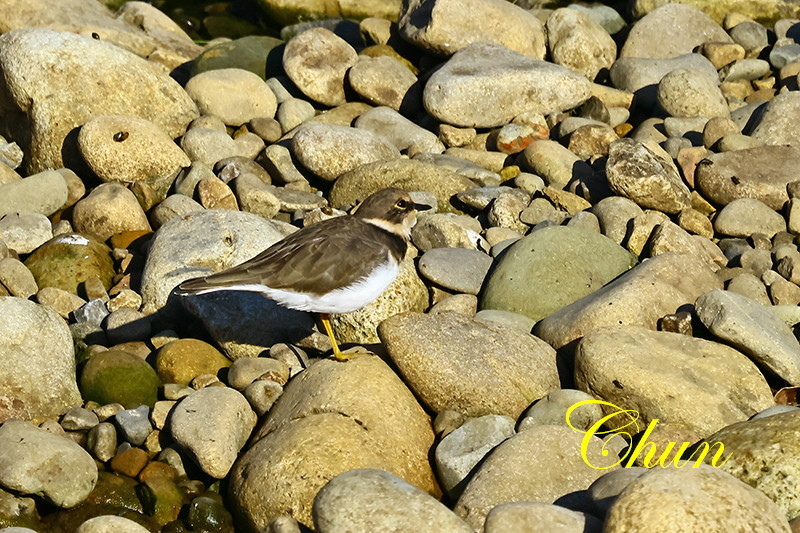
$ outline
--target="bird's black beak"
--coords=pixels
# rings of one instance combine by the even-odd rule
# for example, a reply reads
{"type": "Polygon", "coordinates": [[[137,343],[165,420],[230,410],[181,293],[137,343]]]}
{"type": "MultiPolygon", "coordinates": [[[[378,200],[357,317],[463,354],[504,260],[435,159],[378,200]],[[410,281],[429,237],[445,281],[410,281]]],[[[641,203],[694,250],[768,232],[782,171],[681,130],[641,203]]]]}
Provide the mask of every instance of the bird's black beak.
{"type": "Polygon", "coordinates": [[[426,211],[432,209],[432,206],[430,205],[418,203],[414,203],[413,207],[416,211],[420,212],[421,211],[426,211]]]}

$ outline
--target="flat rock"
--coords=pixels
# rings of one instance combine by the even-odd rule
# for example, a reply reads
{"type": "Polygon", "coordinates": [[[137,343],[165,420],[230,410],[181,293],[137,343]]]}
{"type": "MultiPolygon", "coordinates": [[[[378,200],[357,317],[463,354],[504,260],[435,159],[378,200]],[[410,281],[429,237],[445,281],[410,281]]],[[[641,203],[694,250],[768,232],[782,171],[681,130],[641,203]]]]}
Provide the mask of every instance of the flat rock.
{"type": "Polygon", "coordinates": [[[487,273],[492,264],[492,259],[488,255],[478,251],[461,248],[437,248],[426,252],[419,260],[419,270],[422,276],[442,287],[456,292],[477,295],[480,290],[487,273]]]}
{"type": "Polygon", "coordinates": [[[82,156],[93,172],[104,182],[120,182],[125,185],[139,183],[152,189],[158,199],[163,199],[179,171],[184,167],[190,166],[191,162],[187,156],[161,127],[150,121],[139,117],[119,115],[107,115],[94,118],[82,126],[78,135],[78,148],[82,156]]]}
{"type": "Polygon", "coordinates": [[[480,309],[495,309],[509,311],[525,315],[537,321],[590,294],[635,265],[636,261],[634,256],[605,236],[590,231],[562,226],[553,226],[536,231],[514,243],[503,253],[487,278],[480,302],[480,309]]]}
{"type": "Polygon", "coordinates": [[[382,322],[378,329],[378,333],[392,360],[408,385],[423,402],[435,412],[451,409],[469,416],[478,416],[486,414],[502,414],[516,418],[531,402],[558,387],[558,377],[555,365],[555,352],[538,338],[502,325],[478,322],[453,312],[433,315],[410,313],[395,316],[382,322]],[[475,350],[476,344],[481,346],[482,350],[475,350]]]}
{"type": "Polygon", "coordinates": [[[489,511],[484,526],[484,533],[501,533],[513,531],[517,533],[534,533],[544,531],[551,533],[602,533],[602,522],[590,514],[571,510],[557,505],[520,501],[497,505],[489,511]]]}
{"type": "Polygon", "coordinates": [[[172,410],[170,416],[170,433],[175,442],[180,445],[201,468],[207,474],[217,479],[222,479],[227,475],[237,457],[240,450],[246,443],[257,421],[257,417],[244,396],[233,389],[225,387],[207,387],[194,392],[182,400],[172,410]]]}
{"type": "Polygon", "coordinates": [[[0,216],[13,213],[50,215],[54,213],[66,203],[68,198],[68,191],[65,179],[57,172],[50,169],[25,178],[0,185],[0,216]]]}
{"type": "Polygon", "coordinates": [[[790,145],[799,148],[798,137],[800,133],[800,126],[793,118],[800,110],[800,95],[791,91],[777,95],[767,103],[762,113],[756,121],[754,126],[746,131],[755,139],[762,141],[768,145],[790,145]]]}
{"type": "Polygon", "coordinates": [[[615,325],[634,325],[656,330],[658,321],[663,316],[674,313],[682,306],[693,303],[702,294],[711,290],[722,288],[722,283],[709,267],[700,259],[689,255],[674,253],[667,253],[644,261],[595,292],[567,306],[539,322],[535,329],[535,334],[557,349],[566,345],[594,329],[615,325]]]}
{"type": "Polygon", "coordinates": [[[460,494],[459,485],[465,484],[465,480],[473,469],[499,444],[515,434],[514,428],[515,422],[511,417],[497,415],[486,415],[470,419],[456,429],[446,435],[436,447],[435,456],[437,471],[444,490],[452,496],[460,494]]]}
{"type": "Polygon", "coordinates": [[[798,385],[800,381],[800,344],[789,326],[772,310],[772,306],[765,306],[744,296],[728,291],[715,290],[700,296],[695,303],[695,311],[698,317],[710,332],[732,346],[746,354],[760,365],[766,368],[791,385],[798,385]]]}
{"type": "Polygon", "coordinates": [[[149,530],[134,521],[121,516],[105,515],[101,515],[87,520],[80,525],[75,533],[147,533],[149,530]]]}
{"type": "Polygon", "coordinates": [[[606,174],[609,185],[613,191],[636,202],[640,207],[654,209],[667,213],[676,213],[688,207],[690,202],[690,191],[683,182],[675,167],[648,148],[645,144],[629,139],[621,139],[610,144],[606,174]]]}
{"type": "Polygon", "coordinates": [[[642,533],[654,531],[690,531],[702,533],[743,528],[749,531],[789,533],[790,528],[778,507],[761,492],[718,469],[703,465],[697,469],[689,467],[661,469],[653,468],[633,482],[617,499],[611,507],[605,521],[603,531],[607,533],[642,533]]]}
{"type": "Polygon", "coordinates": [[[728,203],[716,216],[713,223],[715,231],[719,234],[745,238],[755,233],[761,233],[771,238],[775,233],[786,231],[786,221],[781,215],[759,200],[751,198],[737,198],[728,203]]]}
{"type": "Polygon", "coordinates": [[[428,79],[423,94],[423,102],[427,111],[437,119],[456,126],[489,128],[505,124],[523,112],[551,113],[575,108],[591,96],[591,86],[586,78],[564,67],[518,54],[500,45],[483,42],[471,44],[456,53],[428,79]]]}
{"type": "Polygon", "coordinates": [[[0,238],[10,250],[14,250],[20,255],[30,253],[53,237],[52,225],[47,216],[37,213],[22,214],[18,213],[10,213],[0,218],[0,238]]]}
{"type": "Polygon", "coordinates": [[[691,52],[698,46],[706,42],[714,42],[729,43],[733,41],[721,26],[699,9],[691,5],[679,4],[666,4],[650,12],[634,24],[620,51],[620,57],[663,58],[670,58],[691,52]]]}
{"type": "Polygon", "coordinates": [[[67,508],[72,507],[85,500],[94,487],[98,477],[98,472],[93,457],[76,443],[68,439],[48,432],[22,420],[8,420],[0,428],[0,446],[4,451],[0,460],[0,485],[17,493],[41,496],[49,502],[57,506],[67,508]]]}
{"type": "Polygon", "coordinates": [[[321,360],[293,378],[254,436],[251,447],[238,459],[230,475],[229,493],[234,511],[243,518],[250,529],[265,528],[273,518],[288,514],[307,526],[312,528],[312,503],[319,490],[336,475],[356,468],[376,468],[395,474],[412,485],[434,496],[439,495],[427,455],[435,439],[429,418],[412,394],[389,367],[377,357],[364,355],[343,363],[331,360],[321,360]]]}
{"type": "Polygon", "coordinates": [[[25,123],[26,133],[17,131],[13,137],[27,140],[25,150],[28,172],[34,172],[82,163],[73,140],[68,139],[70,132],[97,116],[114,114],[138,116],[156,123],[171,139],[180,136],[190,121],[198,116],[197,108],[180,85],[156,65],[114,44],[68,32],[58,32],[46,29],[23,28],[3,34],[0,46],[0,70],[6,73],[3,90],[10,95],[26,95],[14,104],[26,116],[26,120],[16,120],[11,125],[16,131],[25,123]],[[57,78],[51,74],[56,70],[63,74],[57,78]],[[97,84],[99,78],[107,81],[97,84]]]}
{"type": "MultiPolygon", "coordinates": [[[[793,410],[762,418],[754,419],[730,425],[707,437],[706,442],[713,444],[718,442],[723,443],[726,455],[731,453],[729,461],[720,466],[719,470],[726,472],[765,495],[776,504],[789,520],[800,515],[800,499],[792,487],[792,482],[800,466],[797,462],[798,453],[798,441],[792,438],[800,428],[800,411],[793,410]]],[[[711,457],[707,456],[706,461],[710,461],[711,457]]]]}
{"type": "Polygon", "coordinates": [[[781,209],[788,200],[787,185],[797,179],[795,170],[800,163],[800,149],[789,146],[761,146],[747,149],[708,154],[695,170],[695,182],[700,193],[715,204],[726,205],[735,199],[748,198],[759,200],[774,210],[781,209]]]}
{"type": "Polygon", "coordinates": [[[308,124],[299,128],[292,139],[292,153],[300,163],[316,175],[327,181],[332,181],[342,175],[363,165],[380,161],[400,158],[399,150],[386,139],[367,130],[342,126],[317,124],[308,124]]]}
{"type": "Polygon", "coordinates": [[[454,213],[460,213],[451,202],[451,198],[459,192],[476,187],[472,180],[441,166],[416,160],[402,159],[393,159],[362,165],[340,176],[334,183],[329,196],[331,206],[338,209],[356,204],[375,192],[388,187],[395,187],[410,191],[426,191],[436,195],[439,210],[454,213]]]}
{"type": "MultiPolygon", "coordinates": [[[[729,424],[744,420],[773,403],[769,386],[756,365],[743,354],[725,345],[676,333],[656,331],[637,326],[613,326],[588,332],[577,345],[575,360],[575,380],[579,389],[621,408],[638,410],[642,429],[654,419],[664,423],[676,423],[695,430],[701,435],[707,435],[729,424]]],[[[615,417],[606,422],[616,429],[630,422],[626,417],[615,417]]]]}
{"type": "Polygon", "coordinates": [[[419,47],[438,54],[450,55],[472,43],[479,42],[496,43],[525,56],[544,60],[546,51],[544,26],[536,16],[516,5],[500,0],[437,0],[432,3],[421,0],[413,0],[404,3],[399,15],[398,26],[399,32],[405,39],[419,47]]]}
{"type": "Polygon", "coordinates": [[[602,441],[596,439],[588,442],[584,449],[586,460],[582,456],[581,444],[583,436],[570,428],[559,426],[541,425],[519,433],[498,446],[485,460],[466,487],[453,510],[476,530],[483,528],[487,515],[493,507],[505,503],[520,501],[552,503],[565,494],[585,490],[608,469],[613,469],[616,458],[602,454],[602,441]],[[601,468],[592,468],[587,462],[601,468]]]}
{"type": "Polygon", "coordinates": [[[345,103],[344,80],[348,69],[357,62],[357,52],[344,40],[326,28],[312,28],[297,35],[287,42],[283,55],[283,66],[288,76],[303,93],[313,100],[327,106],[337,106],[345,103]]]}
{"type": "Polygon", "coordinates": [[[421,531],[434,529],[444,533],[471,533],[472,529],[444,505],[425,492],[390,473],[382,470],[364,468],[351,470],[338,475],[329,481],[319,492],[314,500],[313,513],[315,531],[322,533],[343,533],[353,531],[389,531],[403,529],[421,531]]]}
{"type": "Polygon", "coordinates": [[[38,421],[48,418],[57,417],[82,403],[75,375],[75,358],[72,337],[64,320],[54,311],[47,307],[21,298],[9,297],[0,297],[0,330],[4,332],[0,340],[0,388],[3,392],[0,398],[0,423],[13,418],[38,421]]]}
{"type": "Polygon", "coordinates": [[[444,151],[445,147],[435,134],[421,127],[408,119],[390,107],[381,106],[367,111],[357,118],[355,122],[355,127],[369,130],[388,139],[400,152],[417,152],[440,153],[444,151]]]}

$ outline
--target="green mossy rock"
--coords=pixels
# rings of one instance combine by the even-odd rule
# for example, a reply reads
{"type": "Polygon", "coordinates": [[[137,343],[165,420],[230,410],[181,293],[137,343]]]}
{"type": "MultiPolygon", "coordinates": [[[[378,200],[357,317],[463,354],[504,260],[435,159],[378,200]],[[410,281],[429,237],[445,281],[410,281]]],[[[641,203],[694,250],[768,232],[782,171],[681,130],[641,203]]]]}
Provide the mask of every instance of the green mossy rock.
{"type": "Polygon", "coordinates": [[[103,243],[83,235],[74,233],[57,236],[39,247],[27,259],[24,264],[32,273],[40,289],[46,287],[55,287],[77,295],[81,284],[88,279],[94,276],[98,277],[106,289],[110,288],[115,274],[113,261],[111,257],[111,249],[103,243]]]}
{"type": "Polygon", "coordinates": [[[168,343],[159,349],[155,365],[157,374],[163,383],[189,384],[197,375],[206,374],[216,375],[223,369],[231,366],[232,362],[213,346],[200,340],[194,339],[181,339],[168,343]]]}
{"type": "Polygon", "coordinates": [[[157,399],[158,388],[162,385],[154,369],[143,359],[135,355],[119,350],[109,350],[92,356],[85,364],[82,370],[80,380],[80,389],[85,401],[95,401],[101,404],[119,403],[128,408],[134,408],[145,404],[152,408],[157,399]]]}

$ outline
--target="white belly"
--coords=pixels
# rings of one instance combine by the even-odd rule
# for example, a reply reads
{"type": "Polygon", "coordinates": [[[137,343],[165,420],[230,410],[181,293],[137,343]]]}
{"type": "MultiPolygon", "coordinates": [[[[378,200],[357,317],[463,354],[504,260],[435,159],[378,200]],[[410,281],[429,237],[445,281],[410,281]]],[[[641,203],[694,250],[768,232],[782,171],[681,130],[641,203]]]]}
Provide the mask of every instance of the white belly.
{"type": "Polygon", "coordinates": [[[399,273],[400,265],[390,260],[374,271],[367,277],[348,287],[341,288],[324,295],[316,295],[308,293],[297,293],[281,289],[275,289],[256,284],[237,285],[213,290],[237,290],[259,292],[287,308],[320,313],[345,313],[354,311],[361,308],[378,298],[394,280],[399,273]]]}

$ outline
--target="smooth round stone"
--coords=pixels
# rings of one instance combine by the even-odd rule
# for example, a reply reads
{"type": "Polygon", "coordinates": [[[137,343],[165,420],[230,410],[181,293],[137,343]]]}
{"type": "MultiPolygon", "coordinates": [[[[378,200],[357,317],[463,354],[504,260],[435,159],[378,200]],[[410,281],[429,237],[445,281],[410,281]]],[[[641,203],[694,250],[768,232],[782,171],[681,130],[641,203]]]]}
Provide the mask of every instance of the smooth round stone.
{"type": "Polygon", "coordinates": [[[548,42],[553,62],[570,68],[582,74],[590,80],[594,80],[601,71],[611,67],[616,57],[617,45],[605,29],[587,14],[575,9],[560,8],[556,10],[547,18],[546,27],[548,42]]]}
{"type": "Polygon", "coordinates": [[[642,207],[658,210],[667,213],[677,213],[690,205],[690,192],[680,177],[675,167],[642,143],[629,139],[621,139],[609,145],[609,156],[606,169],[607,179],[611,189],[620,195],[629,198],[642,207]]]}
{"type": "Polygon", "coordinates": [[[248,36],[207,47],[192,62],[192,76],[206,71],[219,69],[234,68],[247,70],[263,78],[267,70],[268,57],[273,49],[283,44],[282,40],[273,37],[257,35],[248,35],[248,36]]]}
{"type": "Polygon", "coordinates": [[[51,215],[63,206],[68,201],[68,189],[65,180],[57,171],[48,170],[29,176],[25,178],[0,185],[0,217],[13,213],[51,215]]]}
{"type": "Polygon", "coordinates": [[[25,214],[11,213],[0,218],[0,238],[10,250],[14,250],[20,255],[30,253],[53,237],[53,231],[51,222],[45,215],[36,213],[25,214]]]}
{"type": "Polygon", "coordinates": [[[76,531],[76,533],[146,533],[150,531],[136,522],[120,516],[104,515],[102,516],[97,516],[86,521],[81,524],[76,531]]]}
{"type": "Polygon", "coordinates": [[[492,508],[503,503],[518,501],[550,503],[566,494],[584,490],[594,481],[609,469],[614,469],[613,463],[618,459],[612,455],[602,455],[602,440],[592,438],[582,450],[581,445],[583,435],[567,427],[546,425],[541,425],[516,434],[501,444],[487,457],[466,487],[453,510],[476,530],[482,530],[487,516],[492,508]],[[534,448],[537,453],[529,453],[534,448]],[[590,464],[601,468],[592,468],[590,464]]]}
{"type": "Polygon", "coordinates": [[[786,187],[798,178],[795,171],[800,162],[800,149],[789,146],[760,146],[735,151],[708,154],[703,163],[698,165],[695,171],[695,180],[699,192],[705,197],[717,204],[725,205],[738,198],[749,198],[759,200],[771,208],[777,210],[781,209],[790,198],[786,187]]]}
{"type": "Polygon", "coordinates": [[[557,188],[564,188],[573,178],[582,179],[588,178],[593,172],[590,166],[581,160],[578,156],[556,141],[548,140],[540,140],[530,144],[523,152],[525,162],[533,172],[542,178],[546,185],[557,188]]]}
{"type": "MultiPolygon", "coordinates": [[[[341,175],[334,183],[329,195],[329,200],[332,207],[339,209],[357,204],[371,194],[387,187],[398,187],[408,191],[426,191],[435,194],[440,211],[452,213],[461,213],[449,200],[458,192],[475,187],[475,182],[453,171],[436,164],[414,160],[396,158],[386,161],[379,161],[363,165],[341,175]]],[[[438,213],[430,216],[439,216],[445,213],[438,213]]],[[[481,231],[479,226],[476,231],[481,231]]],[[[422,220],[421,215],[418,220],[422,220]]]]}
{"type": "Polygon", "coordinates": [[[762,25],[753,21],[743,21],[730,28],[729,34],[734,41],[743,47],[748,54],[756,54],[762,49],[766,47],[769,43],[768,30],[762,25]]]}
{"type": "Polygon", "coordinates": [[[433,496],[438,493],[429,461],[429,454],[434,438],[430,420],[413,395],[392,370],[376,356],[359,356],[344,364],[328,359],[319,361],[293,378],[253,439],[255,443],[237,461],[229,477],[229,495],[234,513],[246,512],[252,524],[264,529],[276,517],[288,514],[312,528],[312,502],[325,483],[338,474],[357,468],[378,468],[391,472],[433,496]]]}
{"type": "Polygon", "coordinates": [[[203,206],[191,198],[182,194],[170,194],[167,198],[152,209],[149,218],[152,228],[157,229],[173,218],[183,216],[192,212],[202,210],[203,206]]]}
{"type": "Polygon", "coordinates": [[[399,158],[399,151],[382,137],[367,130],[333,125],[309,124],[300,128],[292,139],[292,152],[302,165],[318,176],[328,181],[332,181],[347,172],[369,163],[399,158]]]}
{"type": "Polygon", "coordinates": [[[85,400],[94,400],[101,404],[118,403],[131,408],[143,405],[153,406],[157,399],[158,388],[161,382],[152,367],[139,357],[130,353],[118,350],[110,350],[93,355],[84,365],[80,378],[80,388],[85,400]]]}
{"type": "Polygon", "coordinates": [[[121,437],[134,446],[139,446],[143,444],[152,431],[153,427],[150,421],[150,407],[147,405],[142,405],[132,409],[126,409],[119,412],[114,416],[114,421],[119,431],[121,437]]]}
{"type": "Polygon", "coordinates": [[[12,418],[35,420],[60,416],[71,408],[82,404],[75,377],[75,358],[71,335],[63,319],[49,308],[20,298],[0,297],[0,331],[4,332],[0,340],[0,373],[3,392],[3,407],[0,411],[0,423],[12,418]]]}
{"type": "Polygon", "coordinates": [[[95,240],[73,232],[57,236],[41,246],[25,260],[25,265],[33,274],[40,288],[55,287],[77,295],[80,286],[89,278],[98,277],[106,289],[110,288],[115,273],[113,263],[110,255],[111,251],[107,246],[95,240]]]}
{"type": "Polygon", "coordinates": [[[634,24],[620,52],[620,57],[653,58],[670,58],[692,52],[694,48],[706,42],[732,43],[733,39],[713,19],[694,6],[681,4],[666,4],[650,12],[634,24]]]}
{"type": "Polygon", "coordinates": [[[470,416],[501,414],[516,418],[531,402],[559,386],[554,353],[550,347],[535,337],[504,326],[476,321],[456,313],[429,315],[408,313],[389,318],[379,325],[378,334],[405,382],[426,405],[435,412],[451,409],[470,416]],[[475,350],[475,345],[492,346],[491,350],[475,350]]]}
{"type": "Polygon", "coordinates": [[[694,303],[697,316],[711,333],[738,349],[782,379],[793,385],[800,383],[800,344],[790,328],[772,310],[770,305],[765,306],[735,292],[716,290],[703,295],[694,303]]]}
{"type": "MultiPolygon", "coordinates": [[[[284,133],[289,131],[315,116],[315,110],[309,102],[298,98],[290,98],[280,103],[276,114],[276,118],[281,128],[284,133]]],[[[251,119],[251,126],[253,122],[251,119]]]]}
{"type": "MultiPolygon", "coordinates": [[[[4,80],[4,94],[11,95],[15,109],[24,109],[32,134],[24,148],[29,172],[62,167],[78,156],[74,143],[67,140],[73,131],[96,116],[117,114],[138,116],[152,121],[161,127],[169,137],[176,138],[184,132],[187,124],[198,115],[196,107],[183,89],[162,66],[103,40],[90,39],[71,32],[37,28],[4,33],[0,55],[0,66],[8,75],[4,80]],[[56,70],[64,75],[56,77],[52,74],[56,70]]],[[[119,35],[118,30],[108,30],[113,34],[119,35]]]]}
{"type": "Polygon", "coordinates": [[[766,61],[759,59],[742,59],[731,63],[720,69],[720,79],[724,82],[730,82],[740,80],[746,80],[750,81],[759,79],[767,75],[770,70],[770,64],[766,61]]]}
{"type": "Polygon", "coordinates": [[[671,71],[681,69],[693,70],[701,72],[711,81],[718,81],[718,73],[713,64],[705,57],[696,53],[687,53],[676,57],[662,58],[630,57],[620,57],[611,68],[609,74],[614,87],[629,92],[637,93],[637,97],[646,97],[655,99],[656,94],[655,89],[662,78],[671,71]]]}
{"type": "Polygon", "coordinates": [[[769,145],[783,145],[800,146],[798,142],[800,135],[800,123],[792,118],[796,116],[800,109],[800,94],[796,91],[788,91],[777,95],[769,101],[751,131],[744,131],[754,138],[760,140],[769,145]]]}
{"type": "Polygon", "coordinates": [[[398,21],[399,33],[408,41],[423,49],[442,55],[449,55],[475,42],[495,43],[515,52],[535,59],[544,59],[546,51],[546,40],[543,25],[534,14],[516,5],[500,0],[437,0],[435,10],[423,0],[413,0],[402,5],[398,21]],[[504,21],[500,25],[494,21],[504,21]]]}
{"type": "Polygon", "coordinates": [[[417,81],[417,77],[398,59],[386,56],[376,57],[360,56],[348,72],[348,81],[353,90],[370,103],[379,106],[386,106],[399,111],[408,92],[417,81]]]}
{"type": "Polygon", "coordinates": [[[0,259],[0,287],[10,295],[23,298],[29,298],[39,291],[35,279],[30,271],[19,260],[11,258],[0,259]]]}
{"type": "Polygon", "coordinates": [[[247,441],[257,421],[257,417],[242,394],[228,387],[208,387],[192,393],[172,409],[170,417],[170,432],[172,437],[208,475],[218,479],[225,477],[236,459],[240,450],[247,441]]]}
{"type": "Polygon", "coordinates": [[[694,70],[678,69],[670,72],[663,77],[659,83],[657,94],[659,103],[666,112],[674,117],[705,117],[730,116],[728,105],[717,84],[702,73],[694,70]]]}
{"type": "Polygon", "coordinates": [[[77,407],[71,409],[65,413],[60,423],[60,424],[65,430],[72,431],[77,431],[88,430],[95,426],[99,423],[99,419],[95,413],[83,408],[77,407]]]}
{"type": "Polygon", "coordinates": [[[345,103],[344,81],[347,70],[355,64],[358,58],[356,51],[344,40],[325,28],[314,28],[303,32],[294,37],[287,43],[283,53],[283,66],[288,76],[303,93],[313,100],[327,106],[336,106],[345,103]]]}
{"type": "Polygon", "coordinates": [[[581,512],[570,510],[560,506],[546,503],[522,502],[502,503],[494,507],[487,516],[484,528],[484,533],[501,533],[513,531],[519,533],[533,533],[541,531],[546,531],[550,533],[602,533],[602,522],[593,516],[581,512]]]}
{"type": "Polygon", "coordinates": [[[238,127],[257,117],[273,117],[277,109],[277,101],[275,95],[260,76],[249,71],[237,68],[222,68],[199,73],[190,78],[185,86],[185,90],[197,105],[200,113],[219,117],[228,126],[238,127]]]}
{"type": "Polygon", "coordinates": [[[492,264],[492,258],[479,251],[460,248],[439,248],[425,252],[419,260],[418,268],[423,277],[445,288],[456,292],[477,295],[481,289],[484,279],[492,264]]]}
{"type": "Polygon", "coordinates": [[[162,127],[148,120],[134,116],[116,115],[108,115],[94,118],[82,126],[78,135],[78,148],[83,158],[95,174],[104,182],[120,182],[125,184],[140,183],[145,184],[153,190],[158,198],[164,198],[176,175],[181,168],[190,166],[189,159],[162,127]]]}
{"type": "Polygon", "coordinates": [[[516,242],[503,254],[486,280],[480,302],[480,310],[493,309],[515,312],[537,321],[595,291],[633,266],[636,258],[620,246],[601,234],[563,226],[555,226],[536,231],[516,242]]]}
{"type": "Polygon", "coordinates": [[[135,195],[126,187],[118,183],[104,183],[97,187],[86,197],[75,204],[72,216],[75,231],[96,235],[104,240],[116,234],[129,231],[151,231],[150,224],[135,195]]]}
{"type": "Polygon", "coordinates": [[[456,496],[460,493],[458,487],[474,468],[494,447],[515,434],[514,426],[515,422],[513,418],[497,415],[486,415],[481,417],[470,419],[456,429],[446,435],[437,446],[435,452],[435,460],[440,482],[446,492],[456,496]]]}
{"type": "Polygon", "coordinates": [[[235,141],[224,131],[201,127],[199,128],[193,128],[186,132],[181,139],[180,146],[192,162],[199,161],[211,166],[215,165],[220,160],[239,155],[239,150],[235,141]]]}
{"type": "Polygon", "coordinates": [[[28,422],[17,420],[9,420],[0,427],[0,447],[5,451],[0,458],[0,485],[17,493],[39,495],[49,502],[57,506],[67,508],[72,507],[85,500],[94,487],[98,477],[97,467],[89,454],[75,442],[41,429],[28,422]]]}
{"type": "MultiPolygon", "coordinates": [[[[639,423],[643,428],[653,420],[682,425],[695,431],[700,435],[706,435],[727,425],[744,420],[774,403],[766,381],[756,365],[743,354],[723,344],[671,332],[654,331],[637,326],[618,325],[589,331],[579,342],[575,351],[575,381],[578,389],[624,409],[636,409],[639,413],[639,423]],[[692,376],[685,375],[684,368],[694,368],[692,376]]],[[[606,423],[616,429],[627,421],[615,416],[606,423]]]]}
{"type": "Polygon", "coordinates": [[[264,377],[280,384],[285,384],[289,378],[289,366],[282,361],[265,357],[259,357],[255,358],[244,358],[236,360],[228,371],[227,379],[229,386],[239,390],[244,389],[258,379],[264,377]]]}
{"type": "Polygon", "coordinates": [[[762,493],[719,469],[703,465],[699,468],[690,467],[661,469],[653,468],[629,485],[610,507],[603,529],[607,533],[640,533],[652,531],[708,531],[743,528],[753,531],[777,531],[789,533],[790,529],[783,514],[775,504],[762,493]],[[659,509],[658,513],[650,512],[655,506],[659,509]],[[734,513],[730,512],[733,508],[738,510],[734,513]]]}
{"type": "Polygon", "coordinates": [[[391,108],[382,106],[367,111],[357,118],[355,122],[355,127],[371,131],[388,139],[396,148],[402,152],[418,151],[438,154],[444,151],[445,147],[435,134],[419,126],[391,108]]]}
{"type": "Polygon", "coordinates": [[[523,112],[555,112],[576,107],[591,97],[590,83],[586,78],[564,67],[521,55],[497,44],[478,42],[467,46],[456,53],[428,79],[423,92],[423,102],[426,110],[436,119],[457,126],[489,128],[504,125],[523,112]],[[520,91],[517,87],[526,87],[526,91],[520,91]]]}
{"type": "Polygon", "coordinates": [[[601,200],[593,206],[592,213],[596,215],[600,224],[601,232],[618,244],[622,243],[627,234],[629,221],[634,219],[643,213],[642,209],[634,202],[630,199],[618,196],[611,196],[601,200]]]}
{"type": "Polygon", "coordinates": [[[371,468],[349,470],[333,478],[321,489],[314,500],[313,515],[315,530],[321,533],[329,533],[349,531],[387,531],[399,528],[421,531],[435,524],[436,530],[445,533],[469,533],[472,529],[444,505],[423,491],[391,473],[371,468]]]}
{"type": "Polygon", "coordinates": [[[713,223],[716,232],[735,237],[747,237],[755,233],[762,233],[770,237],[779,232],[786,230],[786,223],[783,217],[761,201],[751,198],[740,198],[730,202],[719,212],[713,223]]]}
{"type": "MultiPolygon", "coordinates": [[[[561,389],[550,392],[526,411],[520,424],[519,431],[523,430],[537,424],[567,425],[566,413],[571,407],[579,402],[588,401],[593,401],[594,397],[580,390],[568,389],[561,389]]],[[[587,430],[604,416],[602,409],[597,403],[591,403],[577,409],[570,414],[569,423],[575,428],[581,430],[587,430]]]]}
{"type": "Polygon", "coordinates": [[[444,298],[432,306],[428,312],[434,314],[448,312],[456,312],[466,316],[473,316],[477,311],[478,300],[475,295],[467,294],[455,294],[444,298]]]}
{"type": "Polygon", "coordinates": [[[477,321],[489,324],[493,323],[512,328],[520,332],[527,333],[531,332],[536,322],[528,317],[524,315],[508,311],[489,309],[483,309],[474,314],[473,319],[477,321]]]}
{"type": "Polygon", "coordinates": [[[170,342],[160,348],[157,353],[155,363],[156,372],[163,383],[189,384],[197,376],[203,374],[217,375],[222,369],[230,367],[232,363],[217,349],[204,341],[186,338],[170,342]]]}
{"type": "Polygon", "coordinates": [[[599,512],[599,516],[604,516],[617,497],[632,483],[644,474],[650,470],[643,467],[632,466],[615,470],[605,474],[592,483],[587,490],[588,495],[595,509],[599,512]]]}
{"type": "Polygon", "coordinates": [[[773,47],[769,54],[769,62],[775,69],[780,69],[792,63],[800,61],[800,44],[794,43],[773,47]]]}

